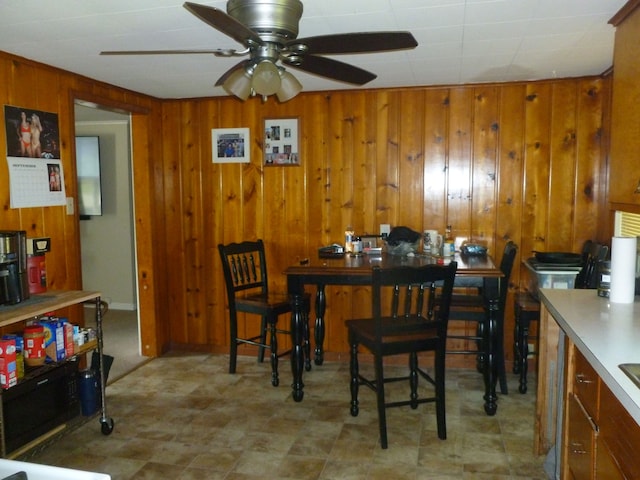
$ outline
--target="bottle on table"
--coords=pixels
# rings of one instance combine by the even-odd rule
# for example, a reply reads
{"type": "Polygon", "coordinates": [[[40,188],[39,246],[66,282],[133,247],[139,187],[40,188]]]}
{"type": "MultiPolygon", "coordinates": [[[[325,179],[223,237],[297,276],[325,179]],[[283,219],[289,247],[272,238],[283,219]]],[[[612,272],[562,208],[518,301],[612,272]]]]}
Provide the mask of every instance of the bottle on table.
{"type": "Polygon", "coordinates": [[[454,239],[452,235],[452,230],[451,225],[447,225],[445,233],[445,237],[443,240],[443,256],[448,257],[453,256],[455,251],[455,243],[454,239]]]}
{"type": "Polygon", "coordinates": [[[345,243],[344,247],[345,253],[352,253],[353,251],[353,241],[355,236],[353,228],[350,226],[348,226],[345,231],[345,243]]]}

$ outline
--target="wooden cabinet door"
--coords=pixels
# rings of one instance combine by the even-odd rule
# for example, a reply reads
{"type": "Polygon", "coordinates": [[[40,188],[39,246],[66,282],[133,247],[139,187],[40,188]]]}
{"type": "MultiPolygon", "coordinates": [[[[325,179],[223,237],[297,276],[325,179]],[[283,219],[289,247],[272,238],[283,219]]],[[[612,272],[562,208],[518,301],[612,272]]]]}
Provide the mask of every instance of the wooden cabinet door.
{"type": "MultiPolygon", "coordinates": [[[[640,427],[606,385],[602,381],[600,397],[600,413],[598,442],[605,444],[610,454],[615,460],[617,467],[624,475],[619,478],[640,479],[640,463],[637,458],[640,450],[640,427]]],[[[603,478],[610,478],[605,476],[603,478]]]]}
{"type": "Polygon", "coordinates": [[[596,469],[595,478],[605,480],[626,480],[626,478],[619,469],[606,443],[602,438],[598,438],[596,457],[596,469]]]}
{"type": "Polygon", "coordinates": [[[626,17],[616,28],[614,55],[613,91],[611,129],[610,166],[610,181],[609,194],[611,203],[640,204],[640,132],[640,83],[638,79],[640,75],[640,9],[636,9],[626,17]]]}
{"type": "Polygon", "coordinates": [[[565,440],[566,455],[569,472],[569,478],[573,478],[581,480],[593,479],[595,470],[595,442],[596,430],[590,418],[575,395],[569,393],[567,430],[565,440]]]}

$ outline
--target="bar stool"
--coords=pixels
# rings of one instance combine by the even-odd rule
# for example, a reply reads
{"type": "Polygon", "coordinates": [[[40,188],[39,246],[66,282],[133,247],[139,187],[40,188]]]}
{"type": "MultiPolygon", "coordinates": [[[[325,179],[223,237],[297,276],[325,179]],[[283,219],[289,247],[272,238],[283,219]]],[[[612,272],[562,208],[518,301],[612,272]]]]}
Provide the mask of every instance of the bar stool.
{"type": "MultiPolygon", "coordinates": [[[[527,360],[529,353],[528,344],[529,338],[529,329],[531,321],[538,321],[540,317],[540,302],[529,292],[516,293],[514,300],[514,314],[515,318],[514,337],[514,361],[513,372],[519,375],[519,391],[522,395],[527,392],[527,376],[528,364],[527,360]]],[[[597,264],[607,258],[610,247],[588,240],[584,244],[582,253],[583,259],[582,269],[577,275],[575,281],[575,288],[584,289],[595,289],[597,282],[597,264]]],[[[530,337],[536,340],[537,337],[530,337]]]]}

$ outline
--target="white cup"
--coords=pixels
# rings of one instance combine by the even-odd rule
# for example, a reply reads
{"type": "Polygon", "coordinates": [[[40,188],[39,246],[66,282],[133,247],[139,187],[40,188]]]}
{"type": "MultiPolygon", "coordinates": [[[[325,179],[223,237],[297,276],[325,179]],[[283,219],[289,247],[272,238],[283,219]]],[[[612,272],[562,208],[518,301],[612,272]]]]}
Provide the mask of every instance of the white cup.
{"type": "Polygon", "coordinates": [[[423,248],[425,252],[429,252],[435,254],[439,254],[442,243],[442,236],[438,234],[438,230],[424,230],[423,238],[424,244],[423,248]]]}

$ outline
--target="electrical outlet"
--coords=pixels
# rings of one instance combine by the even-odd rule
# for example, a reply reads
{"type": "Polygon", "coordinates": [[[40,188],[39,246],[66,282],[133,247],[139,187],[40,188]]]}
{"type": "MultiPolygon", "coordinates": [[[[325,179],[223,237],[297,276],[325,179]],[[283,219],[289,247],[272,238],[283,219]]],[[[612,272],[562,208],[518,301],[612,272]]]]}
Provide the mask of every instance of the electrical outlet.
{"type": "Polygon", "coordinates": [[[528,357],[535,355],[535,344],[533,343],[528,343],[528,357]]]}
{"type": "Polygon", "coordinates": [[[74,201],[73,197],[66,197],[66,214],[69,215],[73,215],[74,213],[74,201]]]}
{"type": "Polygon", "coordinates": [[[391,229],[390,224],[380,224],[380,234],[382,237],[386,237],[390,232],[391,229]]]}

